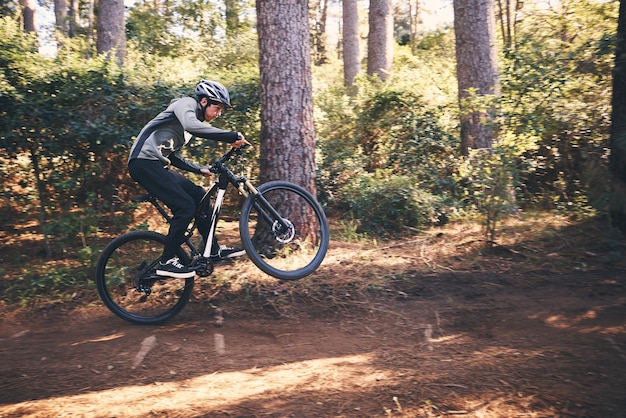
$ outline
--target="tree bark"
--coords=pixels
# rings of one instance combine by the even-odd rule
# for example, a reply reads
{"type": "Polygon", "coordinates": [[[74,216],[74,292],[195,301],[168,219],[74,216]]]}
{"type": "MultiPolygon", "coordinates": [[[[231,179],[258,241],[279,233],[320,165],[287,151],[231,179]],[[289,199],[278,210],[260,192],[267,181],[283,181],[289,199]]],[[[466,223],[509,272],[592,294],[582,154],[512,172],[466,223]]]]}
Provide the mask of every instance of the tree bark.
{"type": "Polygon", "coordinates": [[[111,54],[114,50],[118,65],[123,65],[126,47],[124,8],[124,0],[100,0],[98,11],[97,34],[96,48],[98,54],[111,54]]]}
{"type": "MultiPolygon", "coordinates": [[[[68,28],[69,32],[68,33],[69,37],[75,37],[78,35],[80,27],[79,18],[79,0],[69,0],[70,4],[69,7],[68,28]]],[[[90,8],[92,7],[95,0],[90,0],[90,8]]]]}
{"type": "Polygon", "coordinates": [[[467,156],[470,149],[491,149],[495,134],[492,124],[494,115],[490,112],[482,110],[482,105],[476,101],[486,96],[499,96],[500,92],[497,64],[497,54],[495,46],[495,20],[492,0],[454,0],[454,22],[456,46],[457,71],[459,104],[461,111],[461,127],[462,153],[467,156]]]}
{"type": "Polygon", "coordinates": [[[409,0],[409,18],[410,22],[409,35],[410,35],[409,42],[412,52],[416,53],[416,48],[417,32],[419,21],[419,14],[420,6],[418,0],[412,1],[414,0],[409,0]]]}
{"type": "Polygon", "coordinates": [[[19,1],[21,8],[23,20],[23,28],[25,32],[37,32],[36,9],[36,0],[21,0],[19,1]]]}
{"type": "Polygon", "coordinates": [[[359,43],[359,34],[358,9],[357,0],[343,0],[343,9],[342,13],[343,29],[343,37],[342,37],[344,84],[348,87],[352,87],[356,77],[361,70],[361,63],[359,43]]]}
{"type": "Polygon", "coordinates": [[[67,0],[54,0],[55,22],[56,29],[66,36],[69,32],[68,15],[68,5],[67,0]]]}
{"type": "Polygon", "coordinates": [[[367,66],[367,73],[370,75],[377,75],[384,82],[387,78],[392,70],[393,48],[394,44],[393,29],[393,7],[392,0],[370,0],[369,15],[369,24],[367,66]]]}
{"type": "MultiPolygon", "coordinates": [[[[259,41],[259,52],[261,121],[260,177],[262,183],[274,180],[285,180],[301,185],[315,196],[316,190],[315,138],[313,110],[310,36],[309,32],[308,1],[298,0],[257,0],[257,26],[259,41]]],[[[285,198],[277,208],[280,212],[288,214],[294,225],[306,226],[311,224],[314,216],[312,212],[305,211],[296,203],[285,198]]],[[[314,231],[308,231],[310,239],[314,242],[319,238],[314,231]]],[[[265,236],[262,225],[255,233],[259,237],[265,236]]],[[[302,231],[306,232],[305,226],[302,231]]]]}
{"type": "Polygon", "coordinates": [[[310,191],[315,195],[315,139],[313,115],[312,83],[308,15],[308,2],[300,0],[257,0],[257,19],[260,56],[259,60],[260,72],[261,132],[260,168],[262,182],[273,180],[287,180],[301,185],[310,191]]]}

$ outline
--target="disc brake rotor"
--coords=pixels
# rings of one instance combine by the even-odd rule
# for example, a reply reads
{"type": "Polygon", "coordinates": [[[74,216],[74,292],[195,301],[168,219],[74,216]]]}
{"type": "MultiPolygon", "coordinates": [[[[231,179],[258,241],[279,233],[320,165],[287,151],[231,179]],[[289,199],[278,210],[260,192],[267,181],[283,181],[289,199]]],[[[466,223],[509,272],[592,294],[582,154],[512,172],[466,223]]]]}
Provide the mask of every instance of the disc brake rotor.
{"type": "Polygon", "coordinates": [[[295,235],[295,228],[291,222],[287,219],[283,219],[283,221],[287,226],[286,228],[277,221],[275,221],[272,227],[272,232],[276,238],[276,240],[283,244],[288,243],[292,241],[295,235]]]}

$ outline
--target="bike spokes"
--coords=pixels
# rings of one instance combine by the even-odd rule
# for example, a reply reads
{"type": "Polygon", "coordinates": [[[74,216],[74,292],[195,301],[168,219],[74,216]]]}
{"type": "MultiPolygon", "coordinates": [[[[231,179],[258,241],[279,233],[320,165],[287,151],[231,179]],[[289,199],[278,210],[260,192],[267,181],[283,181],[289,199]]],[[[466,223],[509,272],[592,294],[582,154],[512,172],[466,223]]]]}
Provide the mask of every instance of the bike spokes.
{"type": "Polygon", "coordinates": [[[240,226],[242,241],[251,260],[263,271],[275,277],[287,280],[298,279],[312,273],[319,266],[325,255],[328,244],[328,226],[324,213],[310,194],[298,186],[285,182],[275,182],[259,187],[260,195],[251,197],[244,204],[240,226]]]}
{"type": "Polygon", "coordinates": [[[108,308],[117,315],[129,321],[146,324],[161,322],[177,314],[184,306],[189,298],[193,284],[193,278],[181,279],[156,276],[155,271],[156,263],[161,255],[164,237],[160,234],[147,231],[139,231],[125,234],[114,240],[103,251],[96,270],[96,282],[98,291],[108,308]]]}

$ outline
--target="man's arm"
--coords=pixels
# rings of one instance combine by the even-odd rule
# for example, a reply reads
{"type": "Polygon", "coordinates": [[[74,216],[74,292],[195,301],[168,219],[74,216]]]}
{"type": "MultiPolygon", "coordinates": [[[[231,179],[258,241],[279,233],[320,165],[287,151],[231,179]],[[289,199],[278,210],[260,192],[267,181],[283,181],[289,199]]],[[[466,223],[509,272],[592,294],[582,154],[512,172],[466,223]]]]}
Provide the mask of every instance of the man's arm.
{"type": "Polygon", "coordinates": [[[180,122],[184,130],[198,137],[228,143],[233,143],[239,139],[239,134],[234,131],[229,131],[217,128],[198,120],[196,116],[196,108],[197,104],[196,100],[190,97],[186,97],[179,100],[175,105],[173,111],[180,122]]]}
{"type": "Polygon", "coordinates": [[[201,166],[181,156],[179,151],[174,153],[170,154],[168,158],[173,166],[179,169],[195,173],[200,174],[202,169],[208,168],[208,166],[201,166]]]}

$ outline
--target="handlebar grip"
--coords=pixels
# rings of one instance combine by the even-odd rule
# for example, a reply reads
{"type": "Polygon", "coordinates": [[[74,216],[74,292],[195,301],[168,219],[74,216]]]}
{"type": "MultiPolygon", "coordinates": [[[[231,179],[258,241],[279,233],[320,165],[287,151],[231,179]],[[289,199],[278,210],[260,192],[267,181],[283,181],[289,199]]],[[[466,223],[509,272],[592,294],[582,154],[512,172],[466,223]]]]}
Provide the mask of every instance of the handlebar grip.
{"type": "Polygon", "coordinates": [[[238,151],[243,151],[243,150],[248,148],[252,146],[249,144],[244,144],[238,148],[235,149],[238,151]]]}

